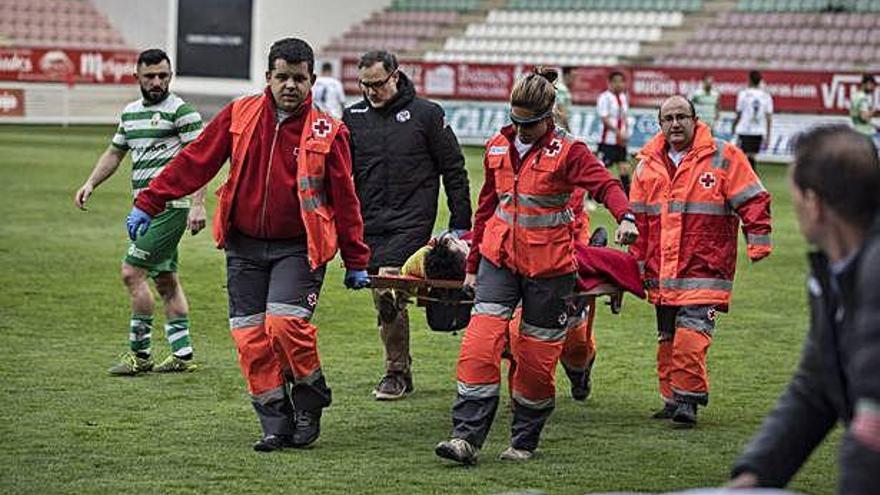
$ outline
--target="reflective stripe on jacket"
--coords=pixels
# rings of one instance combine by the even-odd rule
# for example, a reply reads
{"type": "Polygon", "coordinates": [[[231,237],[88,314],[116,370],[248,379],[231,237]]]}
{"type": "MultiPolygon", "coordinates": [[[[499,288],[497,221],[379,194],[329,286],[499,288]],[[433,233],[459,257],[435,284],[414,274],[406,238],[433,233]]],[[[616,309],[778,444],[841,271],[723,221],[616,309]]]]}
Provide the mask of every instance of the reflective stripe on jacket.
{"type": "MultiPolygon", "coordinates": [[[[314,108],[310,108],[301,136],[297,161],[297,194],[307,237],[309,261],[312,268],[317,268],[333,258],[337,250],[337,235],[333,212],[324,190],[325,158],[342,123],[314,108]]],[[[232,138],[232,149],[229,175],[226,181],[217,192],[219,198],[213,225],[214,236],[218,247],[223,247],[230,225],[230,215],[236,192],[241,165],[245,160],[266,96],[262,94],[239,99],[232,104],[232,121],[230,127],[232,138]]]]}
{"type": "Polygon", "coordinates": [[[487,172],[494,175],[498,205],[494,214],[487,221],[479,253],[497,266],[502,266],[529,277],[544,277],[570,273],[576,270],[573,247],[573,228],[574,214],[569,206],[574,187],[562,179],[561,169],[575,139],[558,128],[543,149],[529,154],[516,172],[509,153],[517,152],[504,135],[496,134],[487,144],[486,160],[487,172]]]}
{"type": "Polygon", "coordinates": [[[737,232],[741,218],[746,239],[749,259],[758,260],[771,252],[770,196],[740,150],[735,146],[713,138],[707,125],[698,122],[692,146],[678,167],[674,167],[667,156],[668,148],[663,133],[658,133],[640,152],[630,194],[630,206],[636,217],[640,236],[629,251],[638,259],[650,301],[654,304],[671,305],[716,304],[723,310],[727,310],[733,284],[737,255],[737,232]]]}

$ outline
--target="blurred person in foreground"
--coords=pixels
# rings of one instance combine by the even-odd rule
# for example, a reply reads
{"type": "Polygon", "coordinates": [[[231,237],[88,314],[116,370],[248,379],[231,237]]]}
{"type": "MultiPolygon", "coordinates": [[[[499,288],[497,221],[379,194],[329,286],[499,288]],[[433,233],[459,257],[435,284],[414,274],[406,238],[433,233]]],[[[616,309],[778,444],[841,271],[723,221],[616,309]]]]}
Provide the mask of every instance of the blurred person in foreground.
{"type": "Polygon", "coordinates": [[[317,328],[311,321],[319,300],[327,264],[340,250],[346,270],[344,282],[349,289],[365,288],[369,282],[366,268],[370,251],[363,241],[363,225],[352,180],[347,128],[339,121],[313,107],[311,89],[315,78],[313,49],[302,39],[286,38],[272,44],[268,57],[265,89],[261,94],[243,97],[225,106],[205,129],[200,138],[184,149],[138,197],[127,221],[129,236],[135,240],[169,201],[206,185],[229,159],[228,178],[218,191],[218,204],[214,220],[214,235],[218,247],[226,251],[230,330],[238,352],[238,360],[264,435],[252,448],[266,452],[290,447],[304,448],[319,437],[322,412],[332,401],[331,391],[326,382],[317,350],[317,328]]]}
{"type": "MultiPolygon", "coordinates": [[[[121,276],[131,298],[131,312],[128,341],[130,350],[108,372],[113,375],[135,375],[147,372],[188,372],[196,370],[190,333],[189,306],[178,277],[178,245],[184,232],[188,229],[194,236],[207,225],[204,201],[205,187],[196,190],[192,198],[175,198],[169,201],[162,212],[140,238],[132,241],[122,264],[121,276]],[[165,313],[165,334],[172,352],[156,366],[152,357],[152,333],[155,304],[147,279],[151,277],[163,302],[165,313]]],[[[202,130],[202,118],[195,109],[168,89],[173,76],[170,60],[165,52],[159,49],[149,49],[139,54],[134,75],[140,86],[142,98],[128,104],[123,111],[115,134],[110,145],[100,157],[88,179],[75,194],[74,203],[79,209],[86,210],[86,203],[95,189],[115,173],[127,153],[131,151],[132,171],[131,180],[132,194],[136,197],[184,147],[195,140],[202,130]]]]}
{"type": "MultiPolygon", "coordinates": [[[[429,241],[436,220],[441,178],[450,214],[448,229],[458,234],[471,229],[471,210],[469,184],[463,156],[455,134],[445,120],[443,109],[438,104],[417,96],[412,81],[399,69],[396,57],[387,51],[372,51],[364,54],[358,64],[359,84],[363,92],[363,99],[346,109],[343,119],[350,130],[354,180],[364,219],[365,239],[371,250],[369,270],[380,275],[397,275],[407,259],[429,241]]],[[[414,390],[410,349],[410,330],[406,295],[389,289],[375,289],[373,296],[378,315],[379,334],[385,350],[384,374],[372,391],[376,400],[400,400],[414,390]]]]}
{"type": "Polygon", "coordinates": [[[630,244],[639,236],[622,187],[590,152],[586,145],[555,126],[553,117],[556,71],[539,68],[518,78],[510,95],[510,125],[505,126],[487,142],[484,160],[485,180],[480,193],[471,250],[468,255],[465,286],[475,286],[474,308],[461,347],[457,367],[457,393],[451,412],[453,426],[450,440],[440,442],[435,448],[436,455],[463,464],[474,464],[492,426],[499,402],[501,384],[500,363],[514,311],[521,302],[522,319],[517,335],[510,340],[511,353],[517,365],[511,378],[512,414],[510,446],[499,455],[502,460],[527,461],[533,457],[542,431],[555,406],[555,371],[568,330],[571,296],[575,288],[577,268],[574,249],[574,214],[569,205],[576,188],[587,190],[605,204],[620,224],[615,237],[619,243],[630,244]]]}
{"type": "Polygon", "coordinates": [[[797,371],[776,405],[734,466],[729,487],[784,487],[838,422],[845,428],[838,453],[839,475],[837,492],[842,495],[875,495],[880,489],[880,326],[880,197],[880,162],[876,148],[869,138],[846,126],[824,126],[808,131],[797,139],[794,148],[794,161],[789,170],[789,186],[801,234],[819,250],[809,255],[811,270],[807,283],[811,312],[811,323],[797,371]]]}
{"type": "Polygon", "coordinates": [[[737,260],[737,233],[741,219],[749,259],[756,262],[771,254],[771,198],[740,149],[713,137],[710,128],[696,117],[692,103],[681,95],[667,98],[661,105],[658,114],[660,130],[640,151],[630,196],[631,205],[641,237],[629,250],[639,261],[649,301],[655,305],[658,335],[657,374],[663,407],[652,416],[656,419],[671,419],[674,426],[691,427],[696,424],[698,406],[707,406],[709,398],[707,355],[715,330],[717,313],[728,311],[737,260]]]}

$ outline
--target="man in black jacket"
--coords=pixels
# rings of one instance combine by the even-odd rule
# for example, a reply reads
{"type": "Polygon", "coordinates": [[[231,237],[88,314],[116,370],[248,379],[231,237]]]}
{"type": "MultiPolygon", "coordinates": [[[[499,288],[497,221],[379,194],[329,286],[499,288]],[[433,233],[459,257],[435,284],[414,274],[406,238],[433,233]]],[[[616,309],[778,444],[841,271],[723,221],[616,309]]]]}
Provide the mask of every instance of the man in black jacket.
{"type": "Polygon", "coordinates": [[[847,495],[876,494],[880,488],[880,269],[880,163],[876,148],[869,139],[846,126],[830,126],[815,129],[804,134],[795,144],[795,161],[790,170],[790,189],[801,230],[807,240],[819,248],[819,252],[811,254],[811,274],[808,280],[811,310],[811,325],[798,370],[775,408],[734,466],[729,487],[781,487],[787,484],[813,451],[839,420],[846,429],[839,451],[839,469],[838,493],[847,495]]]}
{"type": "MultiPolygon", "coordinates": [[[[450,215],[449,230],[463,232],[471,228],[471,209],[468,179],[457,138],[445,122],[442,108],[437,104],[416,96],[413,84],[399,69],[395,55],[385,51],[372,51],[363,55],[359,62],[359,83],[365,98],[345,110],[343,120],[350,130],[354,180],[365,225],[365,239],[372,251],[370,273],[397,274],[406,260],[430,239],[437,213],[440,176],[447,196],[450,215]]],[[[388,290],[374,290],[373,295],[379,316],[380,334],[385,347],[385,374],[373,392],[378,400],[403,399],[412,389],[411,360],[409,349],[409,324],[405,297],[388,290]]]]}

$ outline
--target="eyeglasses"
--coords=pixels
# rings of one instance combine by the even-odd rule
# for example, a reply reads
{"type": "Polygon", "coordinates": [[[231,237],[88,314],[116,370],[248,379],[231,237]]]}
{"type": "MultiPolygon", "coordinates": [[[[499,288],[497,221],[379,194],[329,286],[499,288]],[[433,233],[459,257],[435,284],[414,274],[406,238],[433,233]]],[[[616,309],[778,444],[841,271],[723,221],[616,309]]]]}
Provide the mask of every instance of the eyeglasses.
{"type": "Polygon", "coordinates": [[[683,114],[678,114],[674,115],[667,115],[660,118],[661,123],[666,124],[671,124],[677,121],[681,123],[685,123],[689,120],[693,119],[694,117],[693,115],[683,114]]]}
{"type": "Polygon", "coordinates": [[[394,70],[384,79],[380,81],[367,81],[359,80],[358,83],[360,86],[367,90],[372,89],[378,89],[385,85],[397,72],[397,70],[394,70]]]}

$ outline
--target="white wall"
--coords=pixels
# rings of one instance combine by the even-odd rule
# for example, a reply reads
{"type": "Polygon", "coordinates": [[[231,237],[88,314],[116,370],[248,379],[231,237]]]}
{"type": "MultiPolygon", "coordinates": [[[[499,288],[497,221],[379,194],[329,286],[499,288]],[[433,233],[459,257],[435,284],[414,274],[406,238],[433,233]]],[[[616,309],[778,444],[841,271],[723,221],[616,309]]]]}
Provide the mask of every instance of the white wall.
{"type": "Polygon", "coordinates": [[[128,44],[139,51],[156,47],[165,48],[168,38],[168,16],[170,0],[89,0],[102,13],[108,17],[111,23],[122,35],[128,44]]]}
{"type": "Polygon", "coordinates": [[[263,53],[267,54],[272,41],[289,36],[298,37],[307,40],[317,52],[329,43],[331,39],[340,35],[351,26],[368,18],[372,12],[383,9],[391,4],[391,0],[255,0],[260,6],[261,12],[259,30],[263,38],[263,53]]]}
{"type": "MultiPolygon", "coordinates": [[[[352,26],[368,18],[373,12],[384,9],[391,4],[391,0],[253,0],[253,9],[250,80],[223,80],[208,78],[176,77],[171,88],[180,93],[233,97],[260,89],[265,85],[266,56],[273,41],[286,37],[298,37],[307,40],[317,52],[352,26]]],[[[166,49],[174,64],[176,53],[177,7],[179,0],[90,0],[110,21],[136,51],[156,47],[166,49]]]]}

